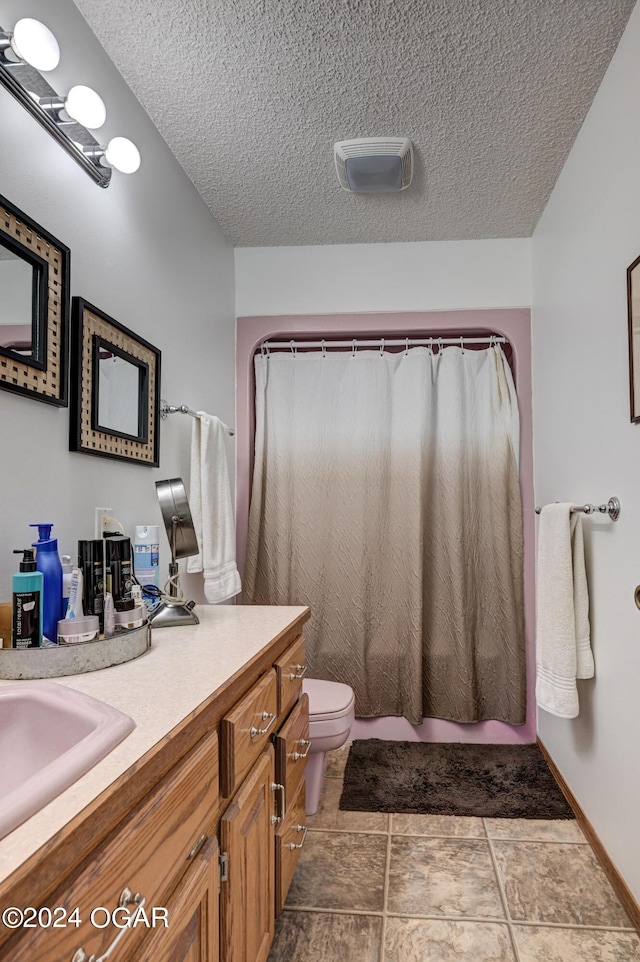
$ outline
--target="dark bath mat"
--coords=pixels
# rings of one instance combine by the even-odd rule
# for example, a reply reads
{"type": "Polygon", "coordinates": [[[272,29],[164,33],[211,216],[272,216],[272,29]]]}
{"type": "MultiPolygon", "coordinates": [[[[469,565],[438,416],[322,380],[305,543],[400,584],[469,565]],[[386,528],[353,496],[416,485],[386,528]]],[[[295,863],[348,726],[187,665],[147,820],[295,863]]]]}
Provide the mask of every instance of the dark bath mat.
{"type": "Polygon", "coordinates": [[[344,785],[339,807],[343,810],[419,814],[549,819],[574,818],[573,813],[551,773],[538,745],[473,745],[454,743],[444,744],[388,741],[370,739],[354,741],[350,749],[345,771],[344,785]]]}

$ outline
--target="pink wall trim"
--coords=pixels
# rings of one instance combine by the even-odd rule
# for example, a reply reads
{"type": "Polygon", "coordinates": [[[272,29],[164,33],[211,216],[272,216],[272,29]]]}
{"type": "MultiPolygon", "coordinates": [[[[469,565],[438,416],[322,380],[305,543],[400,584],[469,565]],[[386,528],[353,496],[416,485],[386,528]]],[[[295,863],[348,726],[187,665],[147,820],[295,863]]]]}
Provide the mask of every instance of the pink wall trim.
{"type": "Polygon", "coordinates": [[[528,308],[490,310],[241,317],[237,319],[236,367],[237,481],[237,558],[241,575],[245,564],[254,430],[253,354],[261,342],[268,338],[352,336],[428,336],[432,332],[471,333],[481,331],[502,334],[509,340],[513,351],[514,372],[520,407],[520,476],[523,508],[524,554],[525,637],[527,663],[527,712],[525,725],[515,727],[496,720],[466,725],[427,717],[420,726],[413,726],[404,718],[356,719],[352,731],[353,737],[440,742],[454,741],[472,743],[525,743],[534,741],[536,735],[534,632],[534,586],[535,524],[533,482],[530,312],[528,308]]]}

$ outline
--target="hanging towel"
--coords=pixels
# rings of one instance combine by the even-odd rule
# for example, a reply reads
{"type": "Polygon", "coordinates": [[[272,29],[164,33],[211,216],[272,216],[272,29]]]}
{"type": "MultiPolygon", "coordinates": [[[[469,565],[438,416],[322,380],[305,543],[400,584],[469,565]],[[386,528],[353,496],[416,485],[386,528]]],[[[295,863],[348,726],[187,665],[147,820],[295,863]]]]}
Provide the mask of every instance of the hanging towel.
{"type": "Polygon", "coordinates": [[[576,679],[594,677],[594,662],[590,645],[589,606],[581,516],[577,513],[571,514],[571,503],[557,503],[544,506],[541,512],[538,535],[536,661],[536,699],[539,707],[560,717],[573,718],[578,715],[579,707],[576,679]]]}
{"type": "Polygon", "coordinates": [[[216,417],[199,411],[192,428],[190,478],[190,507],[200,550],[198,555],[187,558],[187,573],[204,572],[204,591],[207,601],[212,604],[220,603],[234,597],[241,591],[241,582],[235,559],[235,527],[225,443],[225,437],[229,432],[228,427],[216,417]]]}

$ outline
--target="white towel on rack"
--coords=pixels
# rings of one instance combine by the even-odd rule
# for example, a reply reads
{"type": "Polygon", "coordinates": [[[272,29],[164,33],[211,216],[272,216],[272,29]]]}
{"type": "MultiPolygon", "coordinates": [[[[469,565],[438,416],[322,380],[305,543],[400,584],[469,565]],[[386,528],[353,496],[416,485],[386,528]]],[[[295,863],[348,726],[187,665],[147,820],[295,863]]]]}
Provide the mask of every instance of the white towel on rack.
{"type": "Polygon", "coordinates": [[[187,571],[191,573],[204,572],[204,592],[208,603],[215,604],[231,599],[241,591],[241,583],[235,556],[235,523],[225,443],[225,437],[229,432],[228,427],[216,417],[199,411],[192,425],[190,479],[190,507],[200,550],[199,554],[187,558],[187,571]]]}
{"type": "Polygon", "coordinates": [[[536,699],[539,707],[559,717],[572,718],[578,716],[579,706],[576,679],[594,677],[594,662],[590,645],[589,600],[585,564],[581,514],[571,514],[571,503],[557,503],[542,507],[538,534],[537,581],[536,672],[536,699]]]}

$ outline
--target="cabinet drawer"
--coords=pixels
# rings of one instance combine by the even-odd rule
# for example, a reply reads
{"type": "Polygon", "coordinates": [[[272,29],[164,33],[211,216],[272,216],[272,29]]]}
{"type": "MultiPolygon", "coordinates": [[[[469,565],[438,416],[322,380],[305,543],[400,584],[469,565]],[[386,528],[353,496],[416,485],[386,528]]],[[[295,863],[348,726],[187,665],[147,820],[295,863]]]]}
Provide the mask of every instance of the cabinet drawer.
{"type": "Polygon", "coordinates": [[[308,695],[303,694],[299,701],[278,733],[275,740],[276,758],[276,781],[284,785],[287,799],[294,797],[302,780],[310,746],[309,737],[309,702],[308,695]]]}
{"type": "Polygon", "coordinates": [[[275,663],[278,680],[278,712],[281,716],[285,714],[298,697],[302,687],[302,679],[306,671],[304,637],[300,636],[275,663]]]}
{"type": "Polygon", "coordinates": [[[224,797],[230,797],[241,783],[264,748],[276,726],[278,710],[277,705],[277,683],[275,670],[271,669],[257,682],[221,721],[221,792],[224,797]]]}
{"type": "Polygon", "coordinates": [[[288,892],[306,836],[305,787],[303,781],[294,797],[288,804],[285,820],[277,829],[275,840],[276,871],[275,878],[276,897],[275,912],[279,915],[285,903],[288,892]]]}
{"type": "MultiPolygon", "coordinates": [[[[145,800],[96,852],[80,872],[49,900],[49,907],[64,906],[70,914],[77,906],[81,925],[31,930],[11,951],[12,962],[58,962],[75,958],[74,954],[81,946],[87,957],[103,955],[121,930],[112,924],[104,928],[94,927],[90,922],[92,909],[100,907],[113,911],[118,905],[125,888],[145,899],[145,912],[155,906],[164,906],[163,901],[184,869],[196,842],[203,833],[212,831],[218,804],[218,747],[216,734],[212,733],[201,740],[182,762],[173,768],[145,800]]],[[[135,958],[143,934],[144,924],[128,930],[118,953],[119,959],[135,958]]],[[[100,911],[98,924],[104,923],[106,912],[100,911]]],[[[129,904],[132,913],[136,906],[129,904]]]]}

